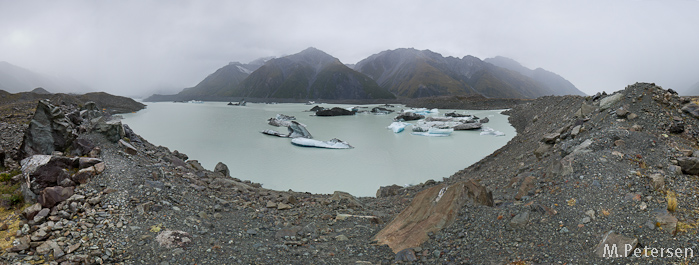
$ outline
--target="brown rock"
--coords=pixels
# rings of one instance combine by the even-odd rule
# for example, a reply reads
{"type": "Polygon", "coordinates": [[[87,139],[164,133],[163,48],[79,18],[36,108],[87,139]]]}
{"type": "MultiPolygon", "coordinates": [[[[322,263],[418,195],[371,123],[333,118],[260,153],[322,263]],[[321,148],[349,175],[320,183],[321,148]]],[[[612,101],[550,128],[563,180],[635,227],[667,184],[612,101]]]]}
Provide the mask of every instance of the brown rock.
{"type": "Polygon", "coordinates": [[[28,220],[33,220],[34,216],[43,209],[40,203],[36,203],[26,208],[25,209],[22,213],[23,216],[28,220]]]}
{"type": "Polygon", "coordinates": [[[99,147],[95,147],[89,152],[88,156],[94,158],[99,158],[101,154],[101,148],[99,147]]]}
{"type": "Polygon", "coordinates": [[[72,177],[73,182],[83,184],[87,183],[91,177],[95,175],[95,171],[94,167],[88,167],[90,168],[85,168],[80,170],[75,174],[72,177]]]}
{"type": "Polygon", "coordinates": [[[94,165],[95,174],[101,174],[106,168],[106,166],[104,162],[102,162],[94,165]]]}
{"type": "Polygon", "coordinates": [[[80,170],[81,169],[82,169],[90,167],[102,162],[102,160],[97,158],[81,157],[78,160],[80,170]]]}
{"type": "Polygon", "coordinates": [[[492,206],[493,204],[492,193],[487,191],[484,187],[472,180],[465,182],[460,182],[447,187],[444,183],[424,190],[416,195],[409,206],[405,209],[390,223],[381,230],[374,238],[380,244],[387,244],[395,252],[410,248],[417,247],[428,239],[428,233],[438,231],[452,223],[460,210],[470,199],[477,203],[492,206]]]}
{"type": "Polygon", "coordinates": [[[38,197],[38,202],[45,208],[50,208],[63,201],[67,199],[73,195],[73,187],[67,187],[56,186],[47,188],[41,191],[38,197]]]}
{"type": "Polygon", "coordinates": [[[521,200],[522,196],[528,195],[529,192],[535,188],[536,182],[535,184],[536,178],[533,176],[527,176],[522,183],[518,192],[515,196],[516,201],[517,200],[521,200]]]}
{"type": "Polygon", "coordinates": [[[118,142],[119,145],[123,147],[125,152],[131,155],[136,155],[138,151],[137,150],[134,146],[127,142],[122,139],[121,138],[118,142]]]}
{"type": "Polygon", "coordinates": [[[666,210],[659,210],[655,212],[655,226],[669,233],[674,235],[676,232],[678,219],[671,214],[666,210]]]}
{"type": "Polygon", "coordinates": [[[292,207],[291,205],[283,203],[282,204],[281,202],[277,204],[277,209],[280,210],[284,210],[291,209],[292,207]]]}

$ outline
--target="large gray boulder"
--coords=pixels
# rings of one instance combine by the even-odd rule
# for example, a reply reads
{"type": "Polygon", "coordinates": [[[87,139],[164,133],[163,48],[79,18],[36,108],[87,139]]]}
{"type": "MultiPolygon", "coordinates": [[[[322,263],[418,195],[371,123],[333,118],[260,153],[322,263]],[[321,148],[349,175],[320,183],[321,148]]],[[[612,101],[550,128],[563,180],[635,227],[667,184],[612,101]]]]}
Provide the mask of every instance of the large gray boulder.
{"type": "Polygon", "coordinates": [[[107,139],[111,141],[116,143],[126,135],[125,131],[122,125],[121,121],[115,120],[106,121],[102,116],[97,122],[94,127],[94,130],[103,134],[104,134],[107,139]]]}
{"type": "Polygon", "coordinates": [[[56,151],[63,151],[71,145],[76,136],[73,125],[61,109],[53,105],[47,100],[42,100],[38,103],[36,111],[25,133],[23,141],[20,150],[22,157],[25,157],[38,154],[48,155],[56,151]]]}
{"type": "Polygon", "coordinates": [[[228,167],[224,163],[220,162],[218,162],[218,163],[215,167],[214,172],[216,172],[220,173],[224,176],[229,177],[230,175],[230,171],[228,167]]]}

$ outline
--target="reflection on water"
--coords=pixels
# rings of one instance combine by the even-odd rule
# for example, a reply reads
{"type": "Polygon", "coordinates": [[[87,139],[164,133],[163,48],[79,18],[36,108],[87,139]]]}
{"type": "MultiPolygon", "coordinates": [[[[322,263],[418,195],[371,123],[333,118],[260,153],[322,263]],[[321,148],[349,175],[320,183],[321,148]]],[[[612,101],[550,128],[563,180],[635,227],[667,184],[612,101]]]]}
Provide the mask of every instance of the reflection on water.
{"type": "MultiPolygon", "coordinates": [[[[430,137],[410,135],[411,127],[398,134],[388,129],[395,114],[379,115],[361,113],[354,116],[320,117],[312,116],[312,112],[303,112],[313,107],[302,104],[255,104],[249,103],[245,106],[230,106],[220,102],[209,102],[201,104],[169,103],[150,103],[146,109],[136,113],[124,115],[124,123],[153,144],[166,146],[172,150],[178,150],[197,160],[206,168],[212,170],[217,162],[223,162],[230,168],[232,176],[261,183],[267,189],[305,191],[316,193],[331,193],[336,190],[346,191],[356,196],[374,196],[379,186],[417,184],[430,179],[441,180],[481,159],[507,143],[515,134],[515,130],[498,111],[459,111],[490,119],[486,126],[505,133],[506,136],[480,135],[480,131],[456,131],[447,137],[430,137]],[[300,123],[305,124],[315,139],[325,141],[335,138],[348,142],[354,149],[332,149],[306,148],[292,145],[289,139],[264,135],[259,132],[270,128],[287,134],[286,128],[269,126],[266,120],[280,113],[295,116],[300,123]]],[[[351,107],[348,105],[321,105],[325,107],[337,106],[351,107]]],[[[440,116],[450,110],[440,110],[440,116]]]]}

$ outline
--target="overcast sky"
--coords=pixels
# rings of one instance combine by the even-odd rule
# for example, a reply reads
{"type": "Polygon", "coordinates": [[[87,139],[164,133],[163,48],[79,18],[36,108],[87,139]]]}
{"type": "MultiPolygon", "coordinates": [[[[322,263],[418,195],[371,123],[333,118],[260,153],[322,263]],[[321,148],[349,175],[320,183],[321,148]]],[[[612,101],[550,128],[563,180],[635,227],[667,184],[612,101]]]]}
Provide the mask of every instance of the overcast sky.
{"type": "Polygon", "coordinates": [[[540,67],[559,74],[588,94],[604,90],[615,91],[638,81],[653,82],[666,88],[683,89],[699,81],[699,0],[663,1],[415,1],[408,0],[388,1],[369,0],[333,1],[143,1],[26,1],[0,0],[0,60],[45,74],[69,76],[97,90],[128,96],[146,94],[158,89],[170,89],[172,93],[195,85],[209,74],[232,61],[248,62],[261,57],[293,54],[312,46],[331,54],[345,63],[355,63],[368,56],[388,49],[405,48],[428,49],[446,56],[462,57],[470,54],[482,59],[500,55],[514,59],[531,69],[540,67]]]}

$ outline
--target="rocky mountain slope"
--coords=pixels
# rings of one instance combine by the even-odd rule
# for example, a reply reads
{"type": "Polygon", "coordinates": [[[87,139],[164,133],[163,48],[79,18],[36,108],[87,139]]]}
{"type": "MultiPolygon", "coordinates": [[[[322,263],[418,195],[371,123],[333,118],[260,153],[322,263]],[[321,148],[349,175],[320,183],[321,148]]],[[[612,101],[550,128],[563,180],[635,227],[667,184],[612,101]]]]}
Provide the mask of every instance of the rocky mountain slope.
{"type": "Polygon", "coordinates": [[[355,66],[356,70],[373,78],[381,86],[388,89],[400,97],[412,98],[451,95],[481,95],[492,98],[535,98],[540,96],[557,94],[554,90],[518,73],[495,66],[472,56],[466,56],[462,58],[446,57],[428,50],[403,49],[385,51],[371,56],[359,62],[355,66]]]}
{"type": "MultiPolygon", "coordinates": [[[[699,134],[699,105],[650,83],[637,83],[611,95],[543,97],[518,105],[507,112],[518,134],[502,148],[477,163],[439,182],[432,180],[410,187],[382,187],[375,198],[358,198],[339,191],[331,195],[269,190],[249,181],[242,181],[222,162],[210,171],[180,152],[153,145],[128,129],[116,134],[76,119],[76,136],[87,155],[83,157],[55,153],[52,159],[74,163],[55,164],[66,185],[49,187],[38,193],[45,198],[59,190],[57,201],[42,200],[4,221],[8,228],[0,234],[9,243],[1,257],[7,263],[67,262],[93,264],[225,264],[384,264],[401,263],[430,264],[604,264],[615,263],[690,264],[696,261],[699,245],[696,235],[699,218],[699,158],[697,146],[699,134]],[[632,257],[603,258],[605,243],[610,250],[616,245],[619,255],[628,254],[632,257]]],[[[3,137],[23,138],[12,126],[26,127],[29,116],[16,124],[0,123],[3,137]]],[[[57,183],[57,179],[41,182],[37,177],[43,174],[27,167],[18,179],[32,183],[57,183]]],[[[44,116],[57,116],[50,106],[44,116]]],[[[75,107],[59,106],[69,113],[75,107]]]]}
{"type": "Polygon", "coordinates": [[[394,97],[391,93],[380,87],[370,78],[347,67],[336,58],[314,48],[309,48],[299,53],[280,58],[270,60],[253,73],[240,84],[240,88],[231,92],[227,95],[257,98],[281,98],[312,99],[367,99],[384,98],[389,99],[394,97]]]}
{"type": "Polygon", "coordinates": [[[11,64],[0,60],[0,90],[4,90],[13,93],[29,91],[38,87],[42,87],[54,91],[66,92],[83,91],[89,91],[90,89],[83,84],[71,79],[51,76],[39,73],[17,66],[11,64]]]}
{"type": "Polygon", "coordinates": [[[490,63],[494,65],[514,71],[531,78],[536,81],[548,87],[548,88],[555,93],[552,95],[586,95],[585,93],[579,90],[570,82],[559,75],[541,68],[537,68],[533,70],[523,66],[519,63],[512,59],[500,56],[497,57],[484,59],[484,62],[490,63]]]}
{"type": "Polygon", "coordinates": [[[232,62],[211,74],[194,87],[186,88],[177,94],[173,95],[164,95],[156,94],[144,99],[148,102],[161,101],[179,101],[198,100],[203,98],[216,97],[224,97],[229,96],[230,91],[237,89],[240,83],[252,73],[264,64],[265,59],[258,59],[247,64],[243,64],[238,62],[232,62]]]}

